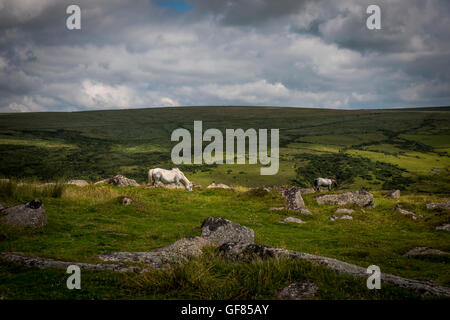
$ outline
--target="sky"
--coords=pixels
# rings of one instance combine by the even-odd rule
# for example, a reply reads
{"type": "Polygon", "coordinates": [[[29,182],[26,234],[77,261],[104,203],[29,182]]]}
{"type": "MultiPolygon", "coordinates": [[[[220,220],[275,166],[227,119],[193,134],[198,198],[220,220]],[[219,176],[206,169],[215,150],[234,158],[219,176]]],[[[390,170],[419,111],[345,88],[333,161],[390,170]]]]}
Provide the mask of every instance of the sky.
{"type": "Polygon", "coordinates": [[[245,105],[307,107],[345,109],[450,106],[450,1],[445,0],[221,0],[166,1],[162,0],[0,0],[0,112],[72,111],[203,105],[245,105]],[[68,30],[66,26],[66,7],[76,3],[81,9],[81,30],[68,30]],[[367,6],[377,4],[381,10],[381,30],[369,30],[366,26],[367,6]]]}

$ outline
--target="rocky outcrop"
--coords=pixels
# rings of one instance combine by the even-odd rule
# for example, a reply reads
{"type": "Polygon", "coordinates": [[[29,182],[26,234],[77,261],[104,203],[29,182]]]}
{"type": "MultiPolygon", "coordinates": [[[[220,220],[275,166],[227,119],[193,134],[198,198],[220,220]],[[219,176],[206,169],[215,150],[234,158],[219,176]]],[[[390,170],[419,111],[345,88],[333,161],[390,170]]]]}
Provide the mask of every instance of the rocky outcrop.
{"type": "Polygon", "coordinates": [[[292,188],[285,189],[281,189],[280,192],[283,197],[285,197],[285,208],[288,210],[299,212],[303,214],[312,215],[311,211],[307,208],[301,195],[300,189],[296,187],[290,187],[292,188]]]}
{"type": "Polygon", "coordinates": [[[95,183],[96,184],[110,184],[112,185],[121,187],[126,186],[139,186],[139,185],[135,180],[131,179],[128,178],[122,175],[117,175],[111,178],[102,180],[95,183]]]}
{"type": "Polygon", "coordinates": [[[73,265],[78,265],[81,269],[92,270],[106,270],[120,272],[133,272],[140,273],[146,270],[141,268],[122,264],[95,264],[75,262],[69,262],[57,260],[34,257],[28,256],[21,253],[16,253],[2,252],[0,254],[0,258],[4,260],[12,262],[21,264],[26,266],[44,268],[60,268],[67,269],[68,266],[73,265]]]}
{"type": "Polygon", "coordinates": [[[423,215],[415,213],[416,212],[409,211],[398,207],[397,210],[398,211],[406,217],[408,217],[414,220],[418,220],[416,219],[423,217],[423,215]]]}
{"type": "Polygon", "coordinates": [[[214,245],[213,243],[206,239],[196,236],[198,237],[190,237],[179,240],[169,246],[157,249],[147,252],[116,252],[104,254],[99,256],[100,260],[115,262],[123,261],[143,263],[157,269],[163,269],[172,264],[181,263],[185,261],[190,257],[195,257],[200,256],[203,252],[203,248],[214,245]]]}
{"type": "Polygon", "coordinates": [[[254,231],[251,229],[223,218],[211,217],[205,219],[201,227],[202,231],[202,237],[218,245],[221,245],[228,242],[247,243],[254,243],[254,231]]]}
{"type": "Polygon", "coordinates": [[[277,298],[285,300],[302,300],[314,297],[319,289],[315,283],[311,281],[303,281],[301,282],[295,282],[284,288],[278,293],[277,298]]]}
{"type": "MultiPolygon", "coordinates": [[[[367,278],[366,269],[359,266],[341,261],[336,259],[289,250],[265,246],[264,245],[252,244],[226,243],[219,248],[221,254],[226,260],[238,262],[249,261],[256,257],[261,259],[270,258],[284,258],[302,260],[308,261],[325,267],[339,274],[348,274],[357,277],[367,278]]],[[[390,283],[398,286],[404,289],[414,291],[421,294],[433,296],[445,296],[450,297],[450,288],[440,286],[428,281],[416,280],[404,278],[382,272],[381,277],[382,282],[390,283]]]]}
{"type": "Polygon", "coordinates": [[[349,215],[343,215],[339,216],[333,215],[335,216],[331,216],[330,219],[331,221],[340,220],[353,220],[353,217],[349,215]]]}
{"type": "Polygon", "coordinates": [[[392,190],[386,194],[386,197],[390,197],[395,199],[399,199],[400,197],[400,190],[392,190]]]}
{"type": "Polygon", "coordinates": [[[335,212],[335,213],[342,214],[349,214],[349,215],[355,212],[354,211],[353,209],[342,208],[338,208],[335,212]]]}
{"type": "Polygon", "coordinates": [[[321,196],[316,197],[317,204],[322,204],[339,205],[339,206],[355,204],[361,207],[370,208],[374,208],[375,204],[374,199],[372,194],[364,190],[356,190],[358,191],[353,191],[337,194],[329,194],[321,196]]]}
{"type": "Polygon", "coordinates": [[[282,223],[294,223],[301,224],[305,223],[305,222],[298,218],[294,217],[288,217],[283,219],[279,222],[282,223]]]}
{"type": "Polygon", "coordinates": [[[73,185],[81,187],[88,186],[89,184],[90,183],[85,180],[71,180],[66,183],[66,184],[71,185],[73,185]]]}
{"type": "Polygon", "coordinates": [[[45,209],[43,204],[40,199],[35,199],[27,203],[2,209],[0,213],[3,216],[0,220],[0,222],[6,224],[19,227],[33,227],[33,228],[46,226],[47,220],[45,209]]]}
{"type": "Polygon", "coordinates": [[[207,185],[207,189],[217,189],[215,188],[224,189],[233,189],[227,185],[219,183],[220,184],[213,183],[208,186],[207,185]]]}
{"type": "Polygon", "coordinates": [[[450,210],[450,201],[445,201],[447,202],[436,202],[428,203],[426,206],[426,208],[432,210],[437,209],[441,209],[450,210]]]}
{"type": "Polygon", "coordinates": [[[426,247],[417,247],[415,248],[414,248],[405,253],[404,256],[410,256],[429,255],[447,255],[450,253],[435,249],[434,249],[426,247]]]}
{"type": "Polygon", "coordinates": [[[439,230],[450,231],[450,224],[442,224],[444,225],[437,226],[436,229],[437,230],[439,230]]]}

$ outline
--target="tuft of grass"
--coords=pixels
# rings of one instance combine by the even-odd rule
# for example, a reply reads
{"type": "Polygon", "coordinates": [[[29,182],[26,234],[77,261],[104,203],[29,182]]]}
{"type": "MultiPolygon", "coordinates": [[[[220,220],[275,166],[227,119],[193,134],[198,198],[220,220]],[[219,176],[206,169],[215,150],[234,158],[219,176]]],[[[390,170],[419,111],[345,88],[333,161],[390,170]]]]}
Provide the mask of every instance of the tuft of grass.
{"type": "Polygon", "coordinates": [[[10,202],[14,201],[27,202],[35,198],[61,198],[66,188],[65,184],[61,182],[51,183],[46,183],[42,184],[34,182],[35,183],[27,183],[10,180],[8,181],[0,181],[0,194],[5,201],[10,202]]]}

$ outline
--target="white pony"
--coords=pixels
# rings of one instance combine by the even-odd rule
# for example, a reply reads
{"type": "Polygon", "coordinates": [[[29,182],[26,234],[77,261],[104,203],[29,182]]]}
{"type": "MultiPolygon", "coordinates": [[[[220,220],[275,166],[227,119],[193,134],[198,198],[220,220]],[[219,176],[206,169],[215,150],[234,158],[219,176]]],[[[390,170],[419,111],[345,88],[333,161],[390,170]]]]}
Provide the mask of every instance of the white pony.
{"type": "Polygon", "coordinates": [[[175,184],[178,186],[180,182],[183,184],[188,191],[192,191],[193,185],[178,168],[174,168],[171,170],[169,170],[158,168],[148,170],[148,184],[151,185],[158,183],[160,180],[164,184],[175,184]]]}
{"type": "Polygon", "coordinates": [[[326,178],[318,178],[314,180],[314,188],[318,193],[320,185],[321,186],[325,186],[328,187],[329,191],[331,191],[332,185],[337,186],[338,184],[336,179],[332,177],[328,177],[326,178]]]}

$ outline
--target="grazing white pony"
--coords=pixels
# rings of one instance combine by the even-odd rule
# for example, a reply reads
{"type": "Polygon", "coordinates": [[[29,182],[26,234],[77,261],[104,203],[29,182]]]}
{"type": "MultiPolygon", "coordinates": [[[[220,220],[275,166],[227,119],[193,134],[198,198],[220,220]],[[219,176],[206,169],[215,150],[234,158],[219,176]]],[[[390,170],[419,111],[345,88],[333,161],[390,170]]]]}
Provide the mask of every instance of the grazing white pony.
{"type": "Polygon", "coordinates": [[[188,191],[192,191],[193,185],[178,168],[174,168],[169,170],[158,168],[148,170],[148,184],[151,185],[158,183],[160,180],[164,184],[175,184],[178,186],[180,182],[183,184],[188,191]]]}
{"type": "Polygon", "coordinates": [[[337,186],[338,184],[336,179],[332,177],[328,177],[326,178],[318,178],[314,180],[314,188],[318,193],[320,185],[321,186],[327,186],[330,192],[333,185],[337,186]]]}

